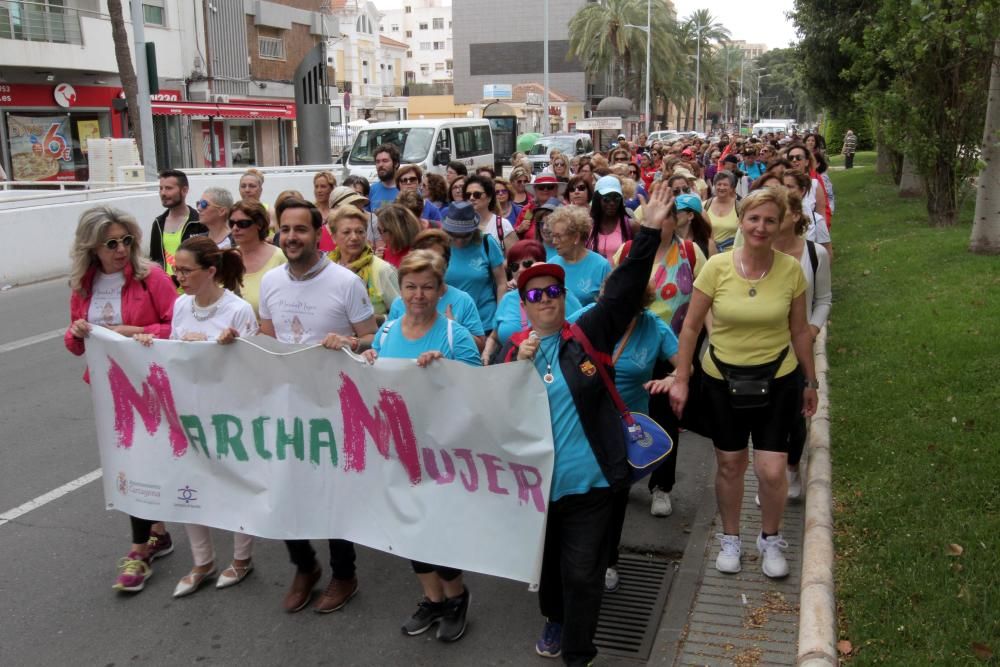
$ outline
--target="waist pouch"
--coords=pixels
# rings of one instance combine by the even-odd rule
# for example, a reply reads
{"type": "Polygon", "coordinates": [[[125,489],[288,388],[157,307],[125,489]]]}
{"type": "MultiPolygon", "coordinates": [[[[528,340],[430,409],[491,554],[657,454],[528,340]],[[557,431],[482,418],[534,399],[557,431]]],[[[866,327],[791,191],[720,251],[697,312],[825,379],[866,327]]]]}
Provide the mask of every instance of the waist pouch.
{"type": "Polygon", "coordinates": [[[731,404],[734,409],[750,409],[768,407],[770,400],[771,386],[776,374],[788,353],[789,347],[785,347],[776,359],[768,363],[750,366],[736,366],[724,363],[719,360],[714,351],[714,346],[710,345],[709,352],[713,361],[726,381],[731,404]]]}

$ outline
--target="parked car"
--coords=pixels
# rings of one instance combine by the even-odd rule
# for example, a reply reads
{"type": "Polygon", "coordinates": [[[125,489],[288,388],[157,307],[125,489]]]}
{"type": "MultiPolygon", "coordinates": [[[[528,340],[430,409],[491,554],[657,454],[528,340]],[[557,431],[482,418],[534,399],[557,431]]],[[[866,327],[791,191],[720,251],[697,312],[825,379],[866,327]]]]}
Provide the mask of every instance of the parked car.
{"type": "Polygon", "coordinates": [[[653,143],[657,141],[664,143],[673,143],[679,139],[683,138],[684,134],[675,130],[663,130],[653,132],[647,137],[646,147],[652,147],[653,143]]]}
{"type": "Polygon", "coordinates": [[[249,162],[251,157],[251,150],[248,141],[233,141],[230,148],[232,161],[235,163],[238,162],[249,162]]]}
{"type": "Polygon", "coordinates": [[[588,133],[567,133],[542,136],[536,140],[527,156],[532,165],[532,172],[536,174],[540,173],[548,167],[550,162],[549,155],[556,148],[570,159],[577,156],[592,155],[594,151],[592,140],[588,133]]]}

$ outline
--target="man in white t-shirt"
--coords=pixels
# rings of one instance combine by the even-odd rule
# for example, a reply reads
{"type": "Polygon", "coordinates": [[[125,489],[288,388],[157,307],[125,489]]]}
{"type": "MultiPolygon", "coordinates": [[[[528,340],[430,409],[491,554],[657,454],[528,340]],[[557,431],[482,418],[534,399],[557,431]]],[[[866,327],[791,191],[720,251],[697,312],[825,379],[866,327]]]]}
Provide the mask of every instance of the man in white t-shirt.
{"type": "MultiPolygon", "coordinates": [[[[351,271],[330,261],[318,248],[323,216],[313,204],[297,198],[288,198],[278,210],[280,245],[289,263],[271,270],[262,277],[260,292],[260,332],[287,343],[318,344],[331,349],[349,348],[356,351],[369,347],[377,329],[373,308],[363,282],[351,271]]],[[[358,591],[354,545],[347,540],[331,539],[329,543],[332,579],[314,609],[319,613],[328,613],[342,608],[358,591]]],[[[297,571],[283,604],[287,613],[297,612],[309,603],[313,588],[321,577],[322,571],[309,540],[285,540],[286,546],[297,571]]]]}

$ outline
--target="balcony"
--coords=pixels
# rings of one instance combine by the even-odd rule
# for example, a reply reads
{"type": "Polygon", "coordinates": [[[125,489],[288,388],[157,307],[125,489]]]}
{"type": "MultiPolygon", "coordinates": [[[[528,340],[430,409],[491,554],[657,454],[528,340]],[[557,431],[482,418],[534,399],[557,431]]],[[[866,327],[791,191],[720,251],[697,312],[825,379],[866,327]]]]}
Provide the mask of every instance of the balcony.
{"type": "Polygon", "coordinates": [[[52,5],[46,3],[16,0],[0,0],[0,39],[8,39],[33,42],[45,42],[63,44],[83,45],[83,38],[80,16],[80,10],[52,5]]]}

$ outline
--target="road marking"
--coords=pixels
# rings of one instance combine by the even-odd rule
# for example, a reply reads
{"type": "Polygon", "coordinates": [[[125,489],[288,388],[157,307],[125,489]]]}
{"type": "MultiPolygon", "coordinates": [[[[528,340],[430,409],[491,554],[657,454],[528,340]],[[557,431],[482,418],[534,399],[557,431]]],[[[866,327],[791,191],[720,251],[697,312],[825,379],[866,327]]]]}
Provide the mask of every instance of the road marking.
{"type": "Polygon", "coordinates": [[[62,328],[44,333],[14,341],[6,344],[0,345],[0,354],[12,351],[26,347],[64,335],[65,329],[62,328]]]}
{"type": "Polygon", "coordinates": [[[0,515],[0,526],[1,526],[53,501],[100,478],[103,470],[99,468],[29,501],[0,515]]]}

